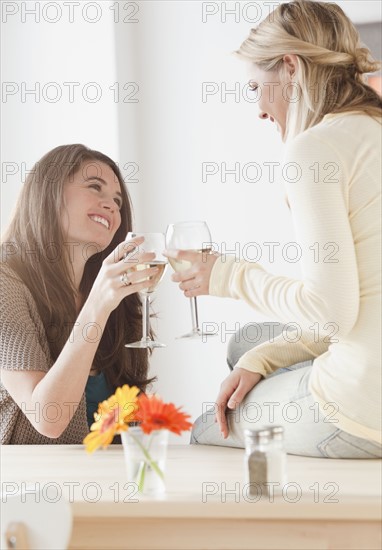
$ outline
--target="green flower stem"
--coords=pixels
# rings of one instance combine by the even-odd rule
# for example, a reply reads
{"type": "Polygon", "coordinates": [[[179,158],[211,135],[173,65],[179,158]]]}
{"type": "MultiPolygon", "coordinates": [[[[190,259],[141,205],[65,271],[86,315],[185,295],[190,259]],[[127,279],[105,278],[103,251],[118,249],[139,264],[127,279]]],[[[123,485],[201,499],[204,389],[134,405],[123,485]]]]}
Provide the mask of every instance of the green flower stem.
{"type": "Polygon", "coordinates": [[[137,477],[138,489],[141,493],[143,491],[144,485],[146,468],[147,464],[146,461],[142,460],[141,459],[137,477]]]}
{"type": "Polygon", "coordinates": [[[140,492],[142,492],[144,485],[146,470],[147,462],[162,480],[164,480],[164,475],[163,473],[155,461],[153,461],[148,451],[151,445],[153,437],[152,433],[150,439],[147,450],[138,438],[136,438],[131,432],[130,435],[141,450],[147,461],[143,462],[140,467],[138,474],[138,487],[140,492]]]}

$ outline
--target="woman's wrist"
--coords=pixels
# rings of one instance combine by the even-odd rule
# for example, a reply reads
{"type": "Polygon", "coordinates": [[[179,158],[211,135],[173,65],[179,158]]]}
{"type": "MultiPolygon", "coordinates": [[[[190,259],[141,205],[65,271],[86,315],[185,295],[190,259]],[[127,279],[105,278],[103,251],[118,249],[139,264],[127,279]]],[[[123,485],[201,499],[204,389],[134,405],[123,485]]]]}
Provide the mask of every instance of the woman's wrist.
{"type": "Polygon", "coordinates": [[[94,296],[91,291],[89,295],[85,302],[77,319],[80,323],[84,322],[90,326],[90,323],[93,323],[99,327],[104,328],[112,310],[109,305],[107,301],[103,300],[101,296],[94,296]]]}

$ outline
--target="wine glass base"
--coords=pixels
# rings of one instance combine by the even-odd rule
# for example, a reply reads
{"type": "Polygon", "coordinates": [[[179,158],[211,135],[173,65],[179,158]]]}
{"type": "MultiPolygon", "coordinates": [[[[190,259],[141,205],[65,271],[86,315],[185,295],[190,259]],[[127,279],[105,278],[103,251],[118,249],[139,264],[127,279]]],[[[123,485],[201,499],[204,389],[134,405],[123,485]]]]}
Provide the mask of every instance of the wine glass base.
{"type": "Polygon", "coordinates": [[[166,345],[162,343],[155,341],[139,341],[133,343],[125,344],[125,347],[130,348],[150,349],[157,348],[162,348],[166,347],[166,345]]]}
{"type": "Polygon", "coordinates": [[[176,337],[176,339],[190,339],[199,340],[205,338],[212,337],[210,336],[215,336],[218,334],[215,332],[204,332],[199,329],[198,330],[194,330],[190,332],[180,336],[176,337]]]}

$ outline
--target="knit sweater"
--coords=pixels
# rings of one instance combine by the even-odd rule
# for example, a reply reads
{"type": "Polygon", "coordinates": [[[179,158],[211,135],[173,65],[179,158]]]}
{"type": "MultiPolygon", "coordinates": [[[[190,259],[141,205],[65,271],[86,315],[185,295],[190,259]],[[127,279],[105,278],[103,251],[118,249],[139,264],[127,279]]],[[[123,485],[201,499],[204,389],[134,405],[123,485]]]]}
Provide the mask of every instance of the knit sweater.
{"type": "MultiPolygon", "coordinates": [[[[1,283],[0,302],[0,368],[10,370],[30,370],[47,372],[53,364],[44,327],[35,302],[30,292],[18,275],[5,264],[0,264],[0,279],[1,283]]],[[[86,403],[84,394],[69,424],[60,437],[54,439],[41,435],[29,421],[27,417],[14,401],[3,385],[0,383],[0,443],[5,444],[81,444],[89,430],[86,415],[86,403]]],[[[36,418],[54,418],[55,411],[53,406],[49,409],[47,404],[45,408],[37,406],[34,412],[36,418]]]]}
{"type": "Polygon", "coordinates": [[[252,349],[241,358],[236,366],[266,376],[277,369],[310,359],[314,359],[310,380],[310,389],[322,413],[328,416],[328,403],[334,403],[337,426],[350,434],[381,442],[381,175],[382,126],[379,122],[364,114],[349,113],[326,115],[321,123],[300,134],[287,145],[284,162],[295,168],[283,171],[289,179],[283,178],[296,235],[296,243],[300,246],[302,275],[301,280],[270,274],[257,263],[250,263],[234,257],[221,256],[214,265],[210,281],[210,294],[245,300],[257,311],[271,320],[289,324],[294,330],[252,349]]]}

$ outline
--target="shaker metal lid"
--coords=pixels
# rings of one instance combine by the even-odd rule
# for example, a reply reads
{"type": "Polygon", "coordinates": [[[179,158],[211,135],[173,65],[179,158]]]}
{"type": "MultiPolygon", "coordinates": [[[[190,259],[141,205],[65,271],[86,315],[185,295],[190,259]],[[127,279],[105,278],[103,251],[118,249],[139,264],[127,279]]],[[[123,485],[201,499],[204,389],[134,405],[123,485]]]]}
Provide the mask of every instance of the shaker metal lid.
{"type": "Polygon", "coordinates": [[[266,426],[266,429],[270,430],[270,431],[273,435],[278,434],[282,434],[284,433],[284,429],[282,426],[276,425],[272,426],[272,425],[270,426],[266,426]]]}
{"type": "Polygon", "coordinates": [[[267,428],[262,428],[260,429],[255,430],[249,429],[245,429],[244,432],[245,437],[248,439],[255,441],[265,438],[270,438],[271,436],[271,431],[267,428]]]}

